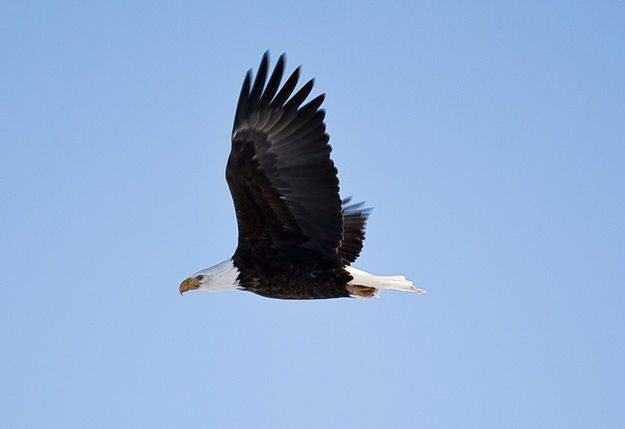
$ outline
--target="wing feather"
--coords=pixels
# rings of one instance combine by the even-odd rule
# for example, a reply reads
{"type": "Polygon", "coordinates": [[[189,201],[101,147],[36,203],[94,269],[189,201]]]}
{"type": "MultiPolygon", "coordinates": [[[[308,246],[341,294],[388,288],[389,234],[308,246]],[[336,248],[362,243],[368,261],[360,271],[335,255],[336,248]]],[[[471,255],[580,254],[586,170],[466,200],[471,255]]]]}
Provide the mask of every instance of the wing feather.
{"type": "Polygon", "coordinates": [[[268,70],[268,53],[264,54],[253,85],[249,71],[244,80],[235,116],[232,138],[232,148],[227,167],[226,175],[235,205],[239,227],[239,243],[258,248],[296,246],[316,252],[319,257],[340,264],[354,254],[353,249],[340,253],[343,231],[344,214],[339,194],[337,171],[330,157],[329,137],[325,131],[325,112],[319,109],[324,100],[324,95],[317,96],[307,103],[303,104],[313,89],[314,80],[309,81],[293,94],[300,75],[300,69],[296,68],[280,89],[280,83],[284,70],[284,55],[280,56],[266,86],[268,70]]]}
{"type": "Polygon", "coordinates": [[[344,226],[343,238],[339,252],[342,261],[345,265],[349,265],[357,259],[362,249],[365,236],[366,223],[372,209],[364,208],[364,203],[349,204],[352,198],[346,198],[343,202],[343,228],[344,226]]]}

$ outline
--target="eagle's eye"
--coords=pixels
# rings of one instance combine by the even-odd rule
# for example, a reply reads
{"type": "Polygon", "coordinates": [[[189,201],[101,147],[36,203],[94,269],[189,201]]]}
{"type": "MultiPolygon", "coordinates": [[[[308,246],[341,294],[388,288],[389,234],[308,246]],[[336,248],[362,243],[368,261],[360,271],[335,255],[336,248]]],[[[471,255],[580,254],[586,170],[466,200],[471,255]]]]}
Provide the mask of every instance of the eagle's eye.
{"type": "Polygon", "coordinates": [[[201,281],[202,280],[204,276],[203,275],[199,275],[196,277],[198,281],[201,281]]]}

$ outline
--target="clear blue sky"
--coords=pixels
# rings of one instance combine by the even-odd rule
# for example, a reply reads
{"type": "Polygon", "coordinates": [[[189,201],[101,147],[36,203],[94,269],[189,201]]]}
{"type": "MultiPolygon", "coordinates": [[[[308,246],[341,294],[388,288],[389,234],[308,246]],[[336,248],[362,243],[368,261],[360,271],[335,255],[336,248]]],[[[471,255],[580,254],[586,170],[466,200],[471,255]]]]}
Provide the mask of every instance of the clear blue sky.
{"type": "Polygon", "coordinates": [[[0,9],[0,192],[0,426],[8,428],[288,428],[623,428],[625,421],[625,8],[622,2],[273,2],[67,2],[5,2],[0,9]],[[379,300],[275,301],[244,292],[178,294],[178,285],[186,276],[231,256],[236,244],[236,222],[224,175],[235,105],[245,70],[256,66],[267,48],[274,59],[286,51],[288,70],[302,64],[304,78],[316,77],[315,94],[326,92],[327,125],[343,192],[374,207],[363,254],[355,266],[379,274],[404,274],[430,292],[423,296],[386,291],[379,300]]]}

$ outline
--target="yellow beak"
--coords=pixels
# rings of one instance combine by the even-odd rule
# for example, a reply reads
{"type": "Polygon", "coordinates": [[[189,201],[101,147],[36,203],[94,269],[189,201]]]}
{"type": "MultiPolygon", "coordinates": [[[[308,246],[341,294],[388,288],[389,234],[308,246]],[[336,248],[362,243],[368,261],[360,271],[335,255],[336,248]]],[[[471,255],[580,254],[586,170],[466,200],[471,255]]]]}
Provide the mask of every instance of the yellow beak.
{"type": "Polygon", "coordinates": [[[185,292],[192,290],[198,289],[200,285],[200,281],[195,277],[191,277],[186,279],[180,284],[179,291],[181,295],[185,292]]]}

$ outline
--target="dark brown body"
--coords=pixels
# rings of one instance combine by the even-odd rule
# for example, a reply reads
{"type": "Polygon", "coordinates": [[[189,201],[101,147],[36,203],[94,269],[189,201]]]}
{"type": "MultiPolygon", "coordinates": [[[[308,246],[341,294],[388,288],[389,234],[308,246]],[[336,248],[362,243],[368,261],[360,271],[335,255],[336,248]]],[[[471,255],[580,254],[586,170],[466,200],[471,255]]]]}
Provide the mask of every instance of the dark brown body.
{"type": "Polygon", "coordinates": [[[253,251],[238,249],[233,258],[233,263],[239,270],[239,280],[242,286],[247,290],[265,297],[283,299],[323,299],[345,297],[351,296],[345,286],[353,278],[343,267],[315,257],[314,252],[295,248],[289,251],[287,256],[284,249],[267,251],[262,254],[252,255],[253,251]]]}

